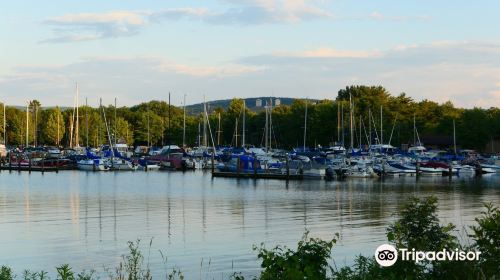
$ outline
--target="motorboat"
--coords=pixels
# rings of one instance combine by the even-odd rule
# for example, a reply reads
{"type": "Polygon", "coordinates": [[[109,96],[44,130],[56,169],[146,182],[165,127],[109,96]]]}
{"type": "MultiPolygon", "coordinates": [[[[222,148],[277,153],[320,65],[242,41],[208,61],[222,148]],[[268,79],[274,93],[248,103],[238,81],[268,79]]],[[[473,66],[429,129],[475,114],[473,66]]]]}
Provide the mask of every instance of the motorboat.
{"type": "Polygon", "coordinates": [[[89,159],[84,159],[77,162],[77,167],[79,170],[88,171],[106,171],[110,170],[109,165],[104,159],[100,158],[87,158],[89,159]]]}

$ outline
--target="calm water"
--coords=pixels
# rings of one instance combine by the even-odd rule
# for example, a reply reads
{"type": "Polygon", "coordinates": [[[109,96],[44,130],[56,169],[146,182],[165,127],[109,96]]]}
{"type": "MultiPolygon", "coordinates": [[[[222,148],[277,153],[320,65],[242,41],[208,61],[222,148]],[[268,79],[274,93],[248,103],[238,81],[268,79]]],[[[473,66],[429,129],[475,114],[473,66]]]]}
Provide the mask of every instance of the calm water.
{"type": "Polygon", "coordinates": [[[158,250],[168,256],[167,267],[177,266],[191,279],[221,278],[237,270],[252,275],[258,273],[259,265],[251,246],[264,242],[268,248],[277,244],[294,246],[307,228],[313,237],[332,238],[334,233],[339,232],[342,240],[334,247],[333,256],[337,265],[351,264],[357,254],[371,255],[377,246],[386,240],[385,229],[394,218],[392,214],[410,195],[424,196],[435,195],[439,198],[439,216],[443,222],[453,222],[460,228],[470,225],[482,209],[483,202],[500,203],[500,175],[481,178],[420,178],[418,182],[413,178],[396,178],[383,180],[361,179],[338,182],[313,181],[291,182],[287,185],[284,181],[258,180],[212,179],[209,173],[198,172],[180,173],[159,172],[89,173],[74,171],[56,173],[10,173],[3,171],[0,176],[0,264],[11,265],[19,276],[24,268],[54,271],[53,267],[67,262],[77,270],[95,268],[103,274],[102,266],[113,267],[120,261],[120,256],[127,252],[127,241],[141,239],[146,256],[151,238],[153,238],[149,261],[156,275],[166,271],[158,250]]]}

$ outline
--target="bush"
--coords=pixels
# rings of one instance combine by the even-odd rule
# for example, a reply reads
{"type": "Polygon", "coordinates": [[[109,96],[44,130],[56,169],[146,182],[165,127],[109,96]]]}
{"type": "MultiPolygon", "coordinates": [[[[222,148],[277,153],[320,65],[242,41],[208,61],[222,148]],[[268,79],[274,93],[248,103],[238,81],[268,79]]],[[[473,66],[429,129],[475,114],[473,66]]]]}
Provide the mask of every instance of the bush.
{"type": "Polygon", "coordinates": [[[480,261],[476,264],[477,266],[478,274],[482,275],[486,278],[500,278],[500,209],[490,203],[485,205],[486,211],[482,212],[482,216],[475,219],[478,225],[470,227],[474,233],[470,236],[474,242],[474,243],[470,250],[475,250],[481,252],[480,261]]]}
{"type": "Polygon", "coordinates": [[[264,280],[287,279],[315,279],[317,280],[328,279],[327,273],[332,271],[331,267],[328,263],[333,245],[337,242],[335,238],[327,242],[317,238],[308,238],[308,231],[299,242],[296,252],[290,249],[285,247],[278,246],[271,250],[267,250],[263,246],[253,249],[259,251],[258,256],[262,261],[261,266],[263,270],[260,275],[260,279],[264,280]]]}

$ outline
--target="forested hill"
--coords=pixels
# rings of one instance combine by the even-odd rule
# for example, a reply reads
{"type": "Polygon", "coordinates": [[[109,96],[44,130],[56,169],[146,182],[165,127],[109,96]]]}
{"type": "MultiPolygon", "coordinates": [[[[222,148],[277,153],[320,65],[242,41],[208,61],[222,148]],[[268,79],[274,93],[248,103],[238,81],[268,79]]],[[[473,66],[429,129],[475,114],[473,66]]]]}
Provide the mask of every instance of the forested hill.
{"type": "MultiPolygon", "coordinates": [[[[271,97],[266,97],[244,98],[247,109],[252,111],[257,112],[263,111],[266,103],[271,99],[273,100],[273,107],[277,99],[281,105],[291,105],[296,98],[280,97],[271,97]],[[262,100],[261,106],[257,106],[258,100],[262,100]]],[[[208,110],[212,110],[219,107],[225,110],[228,108],[232,100],[233,99],[227,99],[223,100],[207,101],[208,110]]],[[[189,114],[196,115],[203,111],[203,103],[199,103],[186,106],[186,110],[189,114]]],[[[310,100],[314,102],[319,100],[310,100]]]]}

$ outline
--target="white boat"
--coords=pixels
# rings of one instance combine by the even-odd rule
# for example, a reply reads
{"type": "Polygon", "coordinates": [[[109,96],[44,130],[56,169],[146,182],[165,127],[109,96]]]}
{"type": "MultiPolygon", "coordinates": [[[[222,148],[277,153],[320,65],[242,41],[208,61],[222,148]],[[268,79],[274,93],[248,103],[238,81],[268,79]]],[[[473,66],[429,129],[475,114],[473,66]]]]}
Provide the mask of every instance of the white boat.
{"type": "Polygon", "coordinates": [[[438,167],[437,168],[431,167],[419,167],[420,175],[427,176],[442,176],[444,172],[448,172],[448,169],[446,169],[438,167]]]}
{"type": "Polygon", "coordinates": [[[152,170],[158,170],[160,169],[160,165],[158,164],[147,164],[145,165],[140,165],[139,164],[138,169],[143,170],[149,171],[152,170]]]}
{"type": "Polygon", "coordinates": [[[311,168],[309,169],[303,169],[302,171],[302,175],[304,179],[321,179],[325,178],[326,174],[326,169],[311,168]]]}
{"type": "Polygon", "coordinates": [[[456,169],[459,174],[462,173],[475,173],[476,169],[475,167],[469,165],[465,165],[455,164],[451,166],[454,168],[452,169],[456,169]]]}
{"type": "Polygon", "coordinates": [[[109,165],[110,170],[124,171],[132,171],[137,170],[138,166],[133,164],[133,163],[124,159],[118,158],[113,158],[107,161],[108,166],[109,165]]]}
{"type": "Polygon", "coordinates": [[[489,164],[481,164],[481,169],[483,173],[499,173],[500,171],[500,167],[499,165],[489,164]]]}
{"type": "Polygon", "coordinates": [[[352,165],[354,166],[350,166],[345,174],[346,177],[353,178],[362,178],[377,177],[377,175],[373,169],[373,168],[369,166],[357,165],[352,165]]]}
{"type": "Polygon", "coordinates": [[[105,171],[109,170],[109,167],[105,160],[101,159],[84,159],[86,160],[81,160],[77,162],[77,166],[79,170],[88,171],[105,171]]]}

